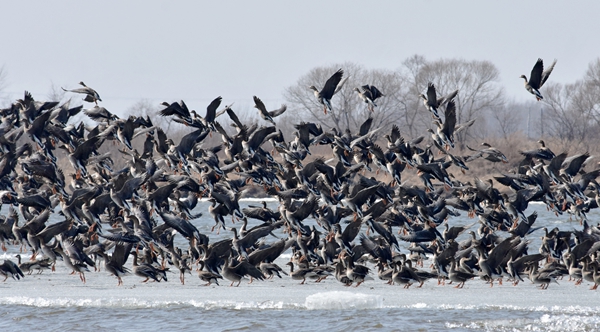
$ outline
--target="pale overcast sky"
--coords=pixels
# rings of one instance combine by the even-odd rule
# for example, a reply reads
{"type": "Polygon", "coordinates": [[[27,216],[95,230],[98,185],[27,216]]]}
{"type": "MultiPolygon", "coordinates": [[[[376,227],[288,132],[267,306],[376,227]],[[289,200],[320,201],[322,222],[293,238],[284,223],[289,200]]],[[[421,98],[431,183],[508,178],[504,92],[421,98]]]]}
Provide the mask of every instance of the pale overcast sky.
{"type": "Polygon", "coordinates": [[[418,53],[430,60],[456,57],[471,60],[490,60],[500,69],[502,83],[509,97],[519,101],[533,99],[524,89],[521,74],[528,75],[538,56],[546,60],[559,59],[550,81],[569,83],[582,77],[591,61],[600,56],[600,1],[308,1],[145,1],[17,1],[4,3],[0,28],[3,45],[0,63],[8,73],[6,91],[10,100],[21,98],[24,89],[31,91],[37,100],[44,100],[53,84],[75,89],[80,80],[96,89],[104,101],[101,105],[118,114],[137,101],[145,98],[157,102],[184,99],[191,107],[202,111],[214,97],[222,95],[226,104],[234,102],[242,108],[252,104],[252,95],[258,95],[270,107],[280,106],[283,90],[314,67],[350,61],[375,69],[397,69],[407,57],[418,53]]]}

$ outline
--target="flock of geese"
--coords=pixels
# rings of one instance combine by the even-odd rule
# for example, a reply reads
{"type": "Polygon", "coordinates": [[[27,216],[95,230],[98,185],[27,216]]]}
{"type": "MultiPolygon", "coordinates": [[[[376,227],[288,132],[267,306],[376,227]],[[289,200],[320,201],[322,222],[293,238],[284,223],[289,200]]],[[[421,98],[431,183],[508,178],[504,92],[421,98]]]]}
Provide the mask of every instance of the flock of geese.
{"type": "MultiPolygon", "coordinates": [[[[586,213],[600,204],[599,169],[586,172],[583,167],[590,154],[554,154],[541,140],[539,149],[520,152],[523,158],[512,171],[485,181],[461,182],[449,175],[448,168],[469,171],[469,163],[480,158],[492,162],[509,162],[502,152],[486,143],[462,156],[453,153],[454,135],[474,123],[457,124],[455,97],[460,91],[439,97],[432,83],[421,97],[434,123],[429,146],[423,143],[423,137],[411,140],[402,136],[397,126],[383,136],[379,128],[371,128],[372,118],[368,117],[357,133],[326,130],[316,123],[299,122],[293,139],[287,142],[274,121],[287,107],[269,111],[258,97],[254,97],[255,106],[264,123],[242,123],[229,105],[221,108],[221,96],[210,103],[203,118],[183,102],[164,103],[160,115],[193,129],[176,144],[147,117],[120,118],[97,103],[102,101],[98,93],[81,82],[82,88],[64,91],[85,95],[84,101],[96,104],[90,108],[34,100],[29,93],[0,112],[0,198],[7,214],[0,216],[0,239],[4,252],[10,246],[19,251],[18,262],[6,259],[0,267],[1,276],[15,279],[63,265],[85,283],[90,268],[110,274],[122,285],[124,276],[132,274],[146,281],[167,281],[167,271],[179,272],[181,284],[192,270],[208,285],[224,279],[238,286],[243,278],[262,280],[276,276],[300,281],[334,279],[345,286],[357,286],[374,277],[406,288],[432,279],[462,288],[467,281],[478,278],[492,285],[508,280],[515,285],[527,278],[544,290],[558,278],[568,277],[577,284],[585,280],[599,286],[600,228],[588,224],[586,213]],[[542,202],[557,215],[567,213],[581,220],[582,230],[543,229],[542,244],[536,254],[529,247],[537,214],[525,215],[529,201],[542,202]],[[251,186],[260,188],[279,201],[278,209],[271,210],[266,203],[241,209],[239,199],[251,186]],[[208,213],[215,223],[210,234],[202,234],[192,221],[200,216],[193,212],[200,198],[209,199],[208,213]],[[69,173],[57,166],[57,151],[62,151],[73,168],[69,173]],[[92,127],[68,121],[81,111],[95,123],[92,127]],[[331,146],[331,156],[313,156],[310,151],[315,145],[331,146]],[[124,169],[113,170],[116,149],[129,161],[124,169]],[[292,253],[288,270],[274,262],[289,249],[292,253]],[[227,132],[218,120],[228,116],[236,132],[227,132]],[[207,147],[206,136],[220,135],[223,143],[207,147]],[[231,231],[223,241],[210,241],[211,234],[231,231]],[[144,142],[141,153],[132,144],[137,137],[144,142]],[[185,239],[186,246],[175,246],[175,237],[185,239]],[[248,228],[248,219],[259,220],[258,226],[248,228]],[[469,232],[466,240],[458,241],[459,235],[469,232]],[[49,223],[50,216],[63,221],[49,223]]],[[[311,86],[325,113],[333,108],[332,97],[345,82],[341,68],[328,79],[321,90],[311,86]]],[[[525,83],[526,89],[541,100],[540,88],[548,78],[555,62],[545,72],[540,58],[525,83]]],[[[376,112],[376,100],[385,96],[377,87],[365,85],[355,89],[369,112],[376,112]]]]}

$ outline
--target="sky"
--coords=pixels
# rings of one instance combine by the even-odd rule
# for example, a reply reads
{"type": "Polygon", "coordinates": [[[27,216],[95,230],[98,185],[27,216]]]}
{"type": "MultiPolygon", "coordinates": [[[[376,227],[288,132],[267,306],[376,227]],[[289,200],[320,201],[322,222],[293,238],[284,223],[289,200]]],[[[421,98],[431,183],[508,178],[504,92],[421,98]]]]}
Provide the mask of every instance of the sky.
{"type": "Polygon", "coordinates": [[[3,17],[0,21],[0,36],[4,45],[0,62],[6,74],[4,97],[11,101],[22,97],[24,90],[31,91],[36,100],[45,100],[53,85],[73,89],[80,80],[97,90],[103,100],[102,105],[112,112],[122,115],[128,107],[143,99],[156,103],[184,99],[190,108],[202,110],[217,96],[222,96],[225,104],[235,102],[234,109],[251,108],[253,95],[259,96],[270,109],[283,103],[283,91],[313,68],[346,62],[358,63],[370,69],[398,69],[405,59],[415,54],[423,55],[429,60],[444,58],[462,58],[468,60],[489,60],[497,66],[508,97],[519,102],[534,98],[524,90],[521,74],[528,76],[537,58],[559,60],[549,80],[562,83],[571,83],[583,77],[590,62],[600,57],[600,45],[598,41],[600,1],[386,1],[171,1],[145,0],[141,1],[19,1],[3,3],[3,17]]]}

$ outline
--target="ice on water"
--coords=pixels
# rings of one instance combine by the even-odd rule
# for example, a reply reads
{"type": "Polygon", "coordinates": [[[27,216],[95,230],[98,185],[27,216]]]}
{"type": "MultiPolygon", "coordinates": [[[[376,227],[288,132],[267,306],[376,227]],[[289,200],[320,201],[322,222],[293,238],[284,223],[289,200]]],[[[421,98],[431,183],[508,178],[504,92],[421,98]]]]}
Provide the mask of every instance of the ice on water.
{"type": "Polygon", "coordinates": [[[330,292],[321,292],[310,295],[306,298],[305,305],[306,309],[316,310],[321,309],[329,310],[332,309],[375,309],[383,307],[383,302],[381,296],[362,293],[358,292],[340,291],[332,291],[330,292]]]}

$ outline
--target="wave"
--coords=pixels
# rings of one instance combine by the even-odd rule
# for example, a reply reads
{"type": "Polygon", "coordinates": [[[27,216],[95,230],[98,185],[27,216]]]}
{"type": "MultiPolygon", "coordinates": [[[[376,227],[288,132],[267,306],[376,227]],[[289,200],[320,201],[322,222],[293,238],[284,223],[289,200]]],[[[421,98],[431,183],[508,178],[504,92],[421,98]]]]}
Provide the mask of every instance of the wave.
{"type": "MultiPolygon", "coordinates": [[[[438,304],[434,305],[423,303],[415,303],[415,304],[400,306],[396,307],[396,308],[417,309],[427,309],[427,308],[439,310],[475,310],[480,311],[484,310],[489,311],[511,311],[530,312],[553,313],[580,315],[595,315],[600,310],[600,306],[592,307],[594,306],[581,306],[577,305],[565,306],[528,306],[506,305],[496,305],[486,304],[474,305],[452,304],[438,304]]],[[[394,308],[396,306],[386,306],[386,308],[394,308]]]]}
{"type": "Polygon", "coordinates": [[[189,306],[208,310],[215,309],[249,310],[284,309],[304,308],[303,304],[287,303],[280,301],[265,301],[261,302],[249,301],[201,301],[193,300],[175,301],[145,300],[133,298],[103,298],[99,299],[81,298],[54,298],[32,297],[5,297],[0,299],[0,305],[19,305],[35,307],[98,307],[133,308],[150,308],[173,307],[179,306],[184,307],[189,306]]]}
{"type": "Polygon", "coordinates": [[[493,331],[592,331],[600,329],[600,317],[594,316],[552,315],[544,314],[538,319],[529,319],[525,318],[507,319],[476,320],[469,322],[448,322],[444,324],[447,329],[458,329],[463,330],[467,329],[493,331]]]}
{"type": "Polygon", "coordinates": [[[383,301],[381,296],[361,293],[354,293],[343,291],[333,291],[317,293],[307,296],[304,303],[288,303],[281,301],[239,301],[219,300],[215,301],[183,300],[149,300],[133,298],[72,298],[62,297],[54,298],[17,296],[0,298],[0,306],[17,305],[36,307],[100,307],[133,308],[190,307],[194,307],[207,310],[218,309],[243,310],[267,310],[298,309],[320,310],[337,309],[370,309],[383,308],[383,301]]]}
{"type": "Polygon", "coordinates": [[[332,291],[328,292],[321,292],[307,296],[305,303],[305,307],[310,310],[349,309],[372,309],[383,308],[383,301],[381,296],[361,293],[355,293],[344,291],[332,291]]]}

